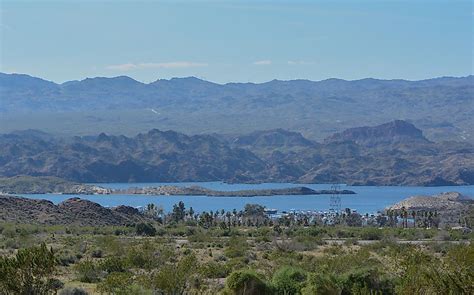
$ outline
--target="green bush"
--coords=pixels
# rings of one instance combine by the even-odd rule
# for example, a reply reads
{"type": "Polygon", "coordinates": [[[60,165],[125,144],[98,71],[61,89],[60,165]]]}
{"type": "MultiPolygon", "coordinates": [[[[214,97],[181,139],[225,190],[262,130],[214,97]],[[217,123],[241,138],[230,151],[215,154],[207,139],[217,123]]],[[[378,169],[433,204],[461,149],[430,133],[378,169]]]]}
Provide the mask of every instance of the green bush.
{"type": "Polygon", "coordinates": [[[206,278],[225,278],[229,273],[229,269],[226,265],[213,261],[209,261],[211,262],[204,263],[201,267],[199,273],[206,278]]]}
{"type": "Polygon", "coordinates": [[[153,291],[159,294],[184,294],[189,285],[193,278],[192,275],[196,273],[198,266],[197,260],[195,256],[191,254],[184,257],[178,262],[174,264],[167,264],[160,268],[159,272],[153,275],[149,283],[149,285],[153,291]]]}
{"type": "Polygon", "coordinates": [[[85,260],[75,265],[74,267],[76,271],[78,277],[77,278],[79,281],[87,283],[95,283],[100,281],[100,270],[99,268],[93,261],[89,260],[85,260]]]}
{"type": "Polygon", "coordinates": [[[155,236],[156,234],[156,229],[149,223],[138,223],[136,226],[136,234],[142,236],[155,236]]]}
{"type": "Polygon", "coordinates": [[[130,273],[122,273],[124,272],[118,273],[115,272],[110,274],[101,282],[97,286],[97,290],[102,293],[118,295],[140,295],[144,294],[151,293],[140,286],[134,283],[135,280],[130,273]]]}
{"type": "Polygon", "coordinates": [[[301,290],[304,286],[306,278],[306,273],[301,269],[288,266],[285,266],[280,269],[273,275],[272,282],[273,285],[277,294],[281,294],[285,295],[290,294],[300,294],[301,290]]]}
{"type": "Polygon", "coordinates": [[[116,256],[111,256],[113,257],[108,257],[102,261],[101,261],[100,265],[100,269],[110,274],[110,273],[117,272],[124,272],[126,269],[126,265],[125,260],[121,258],[116,256]]]}
{"type": "Polygon", "coordinates": [[[328,275],[319,273],[309,273],[306,286],[300,291],[304,295],[337,295],[341,294],[342,290],[339,286],[339,283],[336,277],[332,275],[328,275]]]}
{"type": "Polygon", "coordinates": [[[48,250],[44,243],[39,246],[26,249],[20,249],[14,257],[0,257],[0,290],[2,290],[7,294],[48,294],[62,288],[62,283],[53,278],[57,268],[58,262],[52,250],[48,250]]]}
{"type": "Polygon", "coordinates": [[[243,237],[232,236],[229,240],[227,247],[224,251],[225,256],[229,257],[227,258],[232,258],[241,257],[245,256],[247,252],[249,246],[245,238],[243,237]]]}
{"type": "Polygon", "coordinates": [[[240,295],[256,295],[271,294],[273,293],[271,289],[266,283],[263,276],[251,270],[244,270],[240,271],[236,271],[232,272],[226,280],[226,287],[231,294],[240,295]]]}
{"type": "MultiPolygon", "coordinates": [[[[164,261],[160,262],[158,258],[154,256],[157,250],[155,245],[148,241],[144,241],[141,245],[127,248],[127,254],[126,259],[129,266],[136,268],[147,269],[151,269],[159,265],[160,263],[164,263],[164,261]]],[[[162,259],[167,259],[167,257],[171,255],[169,249],[162,249],[159,256],[162,259]]]]}
{"type": "Polygon", "coordinates": [[[376,268],[361,268],[357,269],[354,269],[340,276],[340,284],[342,288],[344,294],[371,294],[375,293],[388,294],[394,289],[389,280],[385,279],[378,271],[376,268]]]}

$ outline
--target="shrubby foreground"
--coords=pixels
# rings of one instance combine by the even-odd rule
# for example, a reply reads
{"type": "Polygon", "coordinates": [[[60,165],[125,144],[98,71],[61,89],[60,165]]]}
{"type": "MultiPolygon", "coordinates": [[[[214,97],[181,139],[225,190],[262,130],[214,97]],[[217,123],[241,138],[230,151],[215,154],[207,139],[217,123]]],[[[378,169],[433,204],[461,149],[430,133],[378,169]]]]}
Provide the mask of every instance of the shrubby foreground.
{"type": "MultiPolygon", "coordinates": [[[[432,228],[374,227],[351,227],[344,223],[328,226],[299,223],[280,224],[256,223],[256,219],[248,224],[233,225],[214,221],[209,213],[201,220],[185,219],[186,211],[183,204],[179,204],[162,220],[125,226],[81,226],[0,224],[0,289],[3,294],[252,294],[474,294],[474,247],[471,242],[474,234],[464,231],[432,228]]],[[[258,207],[247,206],[248,211],[258,215],[258,207]]]]}

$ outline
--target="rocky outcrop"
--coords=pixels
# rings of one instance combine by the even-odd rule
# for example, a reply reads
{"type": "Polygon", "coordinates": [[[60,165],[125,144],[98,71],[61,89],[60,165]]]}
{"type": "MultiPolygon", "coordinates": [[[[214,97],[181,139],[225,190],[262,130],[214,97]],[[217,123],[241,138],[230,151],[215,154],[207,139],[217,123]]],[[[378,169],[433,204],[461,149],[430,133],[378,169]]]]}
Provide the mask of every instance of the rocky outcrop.
{"type": "Polygon", "coordinates": [[[131,207],[125,206],[109,209],[91,201],[78,198],[69,199],[57,205],[47,200],[40,200],[11,196],[0,195],[0,221],[18,223],[46,224],[53,225],[59,224],[64,225],[87,225],[91,226],[98,225],[125,225],[148,221],[147,217],[142,214],[136,209],[131,207]]]}
{"type": "Polygon", "coordinates": [[[339,143],[347,141],[351,141],[359,145],[370,147],[381,145],[425,143],[429,142],[423,135],[422,131],[414,126],[414,125],[402,120],[396,120],[388,123],[376,126],[351,128],[339,133],[337,133],[325,139],[325,143],[339,143]]]}
{"type": "Polygon", "coordinates": [[[468,206],[474,204],[474,200],[457,192],[448,192],[433,196],[414,196],[410,197],[391,206],[386,209],[391,210],[401,210],[403,209],[411,211],[415,210],[430,211],[436,211],[441,212],[450,211],[454,212],[459,211],[464,209],[468,206]]]}

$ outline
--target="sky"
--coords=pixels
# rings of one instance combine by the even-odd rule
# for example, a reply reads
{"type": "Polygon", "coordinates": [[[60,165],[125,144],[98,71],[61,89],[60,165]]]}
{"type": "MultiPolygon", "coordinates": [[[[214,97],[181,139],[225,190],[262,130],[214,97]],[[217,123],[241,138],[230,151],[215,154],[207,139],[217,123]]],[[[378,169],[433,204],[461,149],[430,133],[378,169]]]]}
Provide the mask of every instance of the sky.
{"type": "Polygon", "coordinates": [[[109,77],[126,75],[143,82],[179,77],[194,76],[219,83],[236,82],[261,82],[277,79],[283,80],[300,79],[320,80],[329,78],[358,79],[370,77],[384,79],[401,79],[417,80],[442,76],[465,76],[473,73],[473,0],[386,1],[382,0],[362,1],[349,0],[313,1],[99,1],[0,1],[0,71],[8,73],[24,73],[58,82],[101,76],[109,77]]]}

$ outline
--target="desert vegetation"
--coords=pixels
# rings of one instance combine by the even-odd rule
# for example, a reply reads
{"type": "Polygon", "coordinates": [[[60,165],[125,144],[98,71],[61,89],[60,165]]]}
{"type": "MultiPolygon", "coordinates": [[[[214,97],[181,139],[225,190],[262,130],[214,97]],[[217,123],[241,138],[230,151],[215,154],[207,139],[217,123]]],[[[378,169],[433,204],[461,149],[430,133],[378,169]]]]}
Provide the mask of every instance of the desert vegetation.
{"type": "Polygon", "coordinates": [[[474,235],[468,231],[420,227],[386,226],[351,226],[344,222],[328,225],[310,223],[267,221],[258,205],[248,205],[242,212],[206,212],[196,214],[179,202],[168,215],[152,205],[148,206],[146,214],[153,215],[152,221],[121,226],[40,225],[0,223],[0,289],[3,294],[420,294],[472,294],[474,290],[474,248],[471,242],[474,235]],[[245,222],[233,222],[239,213],[243,215],[245,222]]]}

